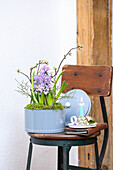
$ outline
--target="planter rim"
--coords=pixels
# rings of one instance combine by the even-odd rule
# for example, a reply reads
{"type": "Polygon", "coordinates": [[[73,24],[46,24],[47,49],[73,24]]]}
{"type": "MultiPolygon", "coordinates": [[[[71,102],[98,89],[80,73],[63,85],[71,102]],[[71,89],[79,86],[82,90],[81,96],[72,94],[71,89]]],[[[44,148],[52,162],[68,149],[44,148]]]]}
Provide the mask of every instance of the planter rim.
{"type": "Polygon", "coordinates": [[[36,109],[32,110],[33,109],[27,109],[24,107],[25,110],[38,111],[60,111],[65,109],[67,108],[54,110],[50,109],[44,110],[45,109],[37,110],[39,109],[34,110],[36,109]]]}

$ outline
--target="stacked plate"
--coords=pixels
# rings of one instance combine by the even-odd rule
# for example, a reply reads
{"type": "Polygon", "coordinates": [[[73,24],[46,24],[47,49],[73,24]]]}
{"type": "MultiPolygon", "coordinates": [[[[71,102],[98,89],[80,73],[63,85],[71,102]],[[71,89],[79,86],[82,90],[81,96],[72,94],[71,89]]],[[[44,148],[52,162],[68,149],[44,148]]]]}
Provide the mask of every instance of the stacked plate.
{"type": "Polygon", "coordinates": [[[65,120],[65,126],[68,126],[69,123],[71,123],[70,120],[71,116],[76,116],[78,119],[79,115],[79,104],[81,100],[81,96],[83,98],[84,108],[84,116],[88,115],[90,111],[91,107],[91,102],[89,97],[86,92],[82,91],[84,90],[76,89],[72,89],[74,90],[68,91],[64,96],[63,94],[63,98],[62,98],[58,101],[63,104],[65,107],[66,105],[65,120]]]}

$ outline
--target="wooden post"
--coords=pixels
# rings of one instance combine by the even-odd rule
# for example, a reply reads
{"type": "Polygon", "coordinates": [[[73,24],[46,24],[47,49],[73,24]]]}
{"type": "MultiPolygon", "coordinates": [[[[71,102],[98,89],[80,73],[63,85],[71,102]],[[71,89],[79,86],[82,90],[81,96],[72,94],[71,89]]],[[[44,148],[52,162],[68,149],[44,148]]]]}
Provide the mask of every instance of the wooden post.
{"type": "MultiPolygon", "coordinates": [[[[112,65],[112,12],[112,0],[77,0],[77,43],[83,45],[83,49],[82,52],[78,52],[77,55],[77,64],[90,65],[112,65]]],[[[112,170],[113,168],[113,158],[112,151],[113,153],[112,126],[112,97],[108,97],[107,99],[106,97],[106,105],[108,114],[109,124],[109,139],[107,147],[107,151],[106,151],[102,166],[102,170],[108,170],[106,169],[112,170]]],[[[80,147],[79,150],[79,162],[81,166],[91,167],[94,168],[95,166],[95,159],[94,148],[90,146],[86,146],[88,147],[80,147]]],[[[99,112],[100,108],[99,99],[95,98],[91,98],[92,106],[91,113],[90,113],[92,117],[94,117],[96,121],[103,121],[102,118],[102,114],[99,112]]],[[[99,145],[99,149],[101,148],[103,137],[99,137],[98,141],[99,145]]]]}

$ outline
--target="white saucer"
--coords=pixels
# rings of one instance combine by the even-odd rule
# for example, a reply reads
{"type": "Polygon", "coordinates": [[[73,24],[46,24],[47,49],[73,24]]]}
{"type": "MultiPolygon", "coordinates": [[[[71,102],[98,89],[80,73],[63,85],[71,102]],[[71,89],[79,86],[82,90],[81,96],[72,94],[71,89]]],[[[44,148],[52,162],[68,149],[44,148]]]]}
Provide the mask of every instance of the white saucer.
{"type": "Polygon", "coordinates": [[[78,129],[83,128],[91,128],[96,127],[96,124],[98,123],[96,123],[89,125],[74,125],[71,123],[70,123],[67,125],[71,128],[80,128],[78,129]]]}

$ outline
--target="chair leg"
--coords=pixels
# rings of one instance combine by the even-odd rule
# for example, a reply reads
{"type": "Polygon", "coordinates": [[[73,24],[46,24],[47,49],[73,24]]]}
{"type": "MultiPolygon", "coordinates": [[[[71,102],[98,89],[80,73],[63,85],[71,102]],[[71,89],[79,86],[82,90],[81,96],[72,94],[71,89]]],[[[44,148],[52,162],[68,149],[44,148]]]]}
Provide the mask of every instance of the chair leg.
{"type": "Polygon", "coordinates": [[[27,161],[27,165],[26,170],[30,170],[31,161],[32,153],[33,145],[31,141],[30,141],[29,145],[29,149],[27,161]]]}
{"type": "Polygon", "coordinates": [[[100,163],[98,150],[98,145],[96,140],[95,147],[95,152],[96,162],[97,170],[101,170],[100,163]]]}
{"type": "Polygon", "coordinates": [[[58,170],[63,170],[63,147],[62,146],[58,146],[58,170]]]}
{"type": "Polygon", "coordinates": [[[64,146],[63,149],[63,170],[68,170],[69,164],[69,153],[70,147],[68,147],[64,146]]]}

